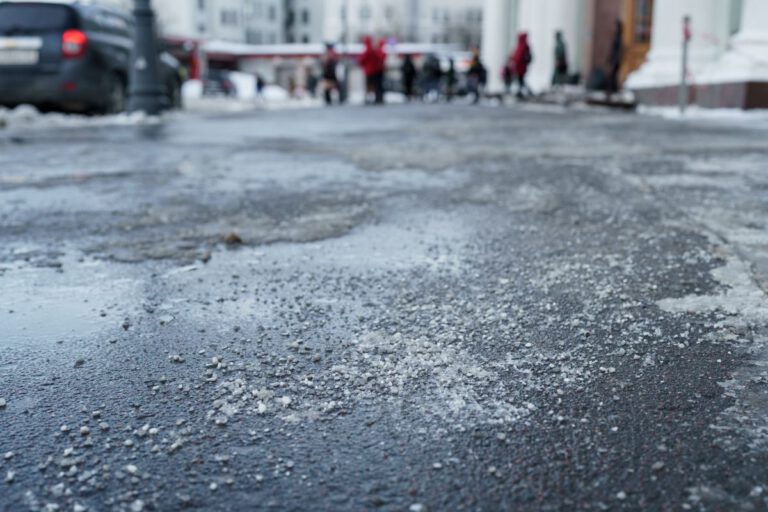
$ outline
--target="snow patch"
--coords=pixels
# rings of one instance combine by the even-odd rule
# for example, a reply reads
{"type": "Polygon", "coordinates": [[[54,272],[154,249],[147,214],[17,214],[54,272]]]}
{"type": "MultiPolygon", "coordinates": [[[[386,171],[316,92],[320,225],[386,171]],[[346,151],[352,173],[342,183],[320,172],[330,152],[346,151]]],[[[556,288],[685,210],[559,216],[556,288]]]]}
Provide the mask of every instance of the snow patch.
{"type": "Polygon", "coordinates": [[[728,287],[723,293],[708,295],[691,295],[681,298],[670,298],[659,301],[658,305],[662,310],[673,313],[703,313],[719,311],[732,315],[727,324],[736,326],[754,323],[766,323],[768,319],[768,303],[764,293],[753,279],[749,265],[736,257],[727,258],[726,264],[711,271],[712,276],[719,282],[728,287]]]}

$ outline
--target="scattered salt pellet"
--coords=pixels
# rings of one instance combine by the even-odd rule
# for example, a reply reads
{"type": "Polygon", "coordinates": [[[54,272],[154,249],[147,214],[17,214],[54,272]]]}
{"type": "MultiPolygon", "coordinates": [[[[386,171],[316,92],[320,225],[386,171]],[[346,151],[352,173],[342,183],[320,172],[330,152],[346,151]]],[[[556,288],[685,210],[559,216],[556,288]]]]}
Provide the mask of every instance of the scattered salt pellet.
{"type": "Polygon", "coordinates": [[[7,403],[6,399],[2,398],[0,398],[0,409],[5,408],[7,404],[7,403]]]}
{"type": "Polygon", "coordinates": [[[132,464],[130,464],[125,466],[125,471],[132,475],[135,475],[138,471],[138,467],[132,464]]]}
{"type": "Polygon", "coordinates": [[[80,429],[80,435],[83,436],[87,436],[90,434],[90,430],[89,427],[86,426],[82,426],[80,429]]]}

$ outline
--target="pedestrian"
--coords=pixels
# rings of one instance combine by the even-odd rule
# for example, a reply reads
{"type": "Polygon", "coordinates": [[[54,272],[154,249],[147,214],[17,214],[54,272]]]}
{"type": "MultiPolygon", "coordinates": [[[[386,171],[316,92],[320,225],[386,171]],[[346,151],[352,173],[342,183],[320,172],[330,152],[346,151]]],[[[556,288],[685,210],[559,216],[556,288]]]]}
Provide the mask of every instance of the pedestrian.
{"type": "Polygon", "coordinates": [[[532,93],[526,82],[526,76],[529,66],[533,60],[533,56],[528,41],[528,35],[525,31],[518,34],[518,41],[517,46],[512,55],[510,61],[514,71],[518,83],[517,98],[522,99],[526,95],[530,96],[532,93]]]}
{"type": "Polygon", "coordinates": [[[623,24],[621,20],[617,19],[615,23],[615,30],[608,61],[608,66],[609,72],[606,81],[606,97],[609,102],[613,96],[619,89],[619,74],[622,63],[624,50],[623,45],[623,24]]]}
{"type": "Polygon", "coordinates": [[[514,76],[513,72],[513,68],[508,62],[503,66],[501,74],[505,89],[505,95],[510,95],[512,86],[514,76]]]}
{"type": "Polygon", "coordinates": [[[375,91],[375,104],[379,105],[384,104],[385,83],[386,65],[387,56],[386,49],[386,41],[382,38],[378,43],[376,51],[376,58],[375,62],[376,64],[374,77],[375,91]]]}
{"type": "Polygon", "coordinates": [[[412,101],[415,91],[415,87],[414,89],[417,74],[417,70],[411,55],[405,55],[401,68],[402,80],[404,95],[408,101],[412,101]]]}
{"type": "Polygon", "coordinates": [[[369,103],[371,95],[376,96],[376,89],[377,71],[379,68],[379,57],[376,50],[373,45],[373,39],[369,36],[364,37],[364,50],[358,59],[358,63],[362,69],[366,80],[366,95],[365,104],[369,103]]]}
{"type": "Polygon", "coordinates": [[[266,83],[264,79],[258,72],[255,76],[255,82],[256,96],[257,100],[263,100],[264,98],[263,94],[266,83]]]}
{"type": "Polygon", "coordinates": [[[442,70],[440,62],[436,55],[430,53],[426,58],[422,69],[424,76],[426,97],[428,101],[436,102],[440,96],[440,85],[442,78],[442,70]]]}
{"type": "Polygon", "coordinates": [[[322,74],[323,88],[325,103],[329,106],[333,104],[333,91],[340,93],[337,71],[339,61],[338,56],[331,44],[326,45],[326,50],[322,64],[322,74]]]}
{"type": "Polygon", "coordinates": [[[481,60],[479,51],[474,49],[472,58],[467,75],[468,87],[469,91],[474,97],[473,104],[478,104],[480,100],[481,94],[487,80],[487,71],[481,60]]]}
{"type": "Polygon", "coordinates": [[[568,67],[567,50],[562,31],[557,31],[555,34],[555,50],[554,54],[555,60],[555,67],[552,80],[553,87],[565,86],[568,82],[568,67]]]}
{"type": "Polygon", "coordinates": [[[455,93],[457,82],[457,75],[454,58],[449,58],[449,66],[445,76],[445,91],[446,101],[451,102],[455,93]]]}

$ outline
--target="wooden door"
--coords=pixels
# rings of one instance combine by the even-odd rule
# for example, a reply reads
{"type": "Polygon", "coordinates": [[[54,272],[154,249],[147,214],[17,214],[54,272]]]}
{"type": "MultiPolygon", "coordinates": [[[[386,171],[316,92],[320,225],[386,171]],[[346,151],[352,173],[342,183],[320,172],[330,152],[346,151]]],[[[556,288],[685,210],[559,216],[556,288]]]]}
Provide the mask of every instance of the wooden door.
{"type": "Polygon", "coordinates": [[[650,46],[652,27],[654,0],[624,0],[624,43],[625,53],[621,73],[621,82],[633,71],[639,68],[645,61],[650,46]]]}

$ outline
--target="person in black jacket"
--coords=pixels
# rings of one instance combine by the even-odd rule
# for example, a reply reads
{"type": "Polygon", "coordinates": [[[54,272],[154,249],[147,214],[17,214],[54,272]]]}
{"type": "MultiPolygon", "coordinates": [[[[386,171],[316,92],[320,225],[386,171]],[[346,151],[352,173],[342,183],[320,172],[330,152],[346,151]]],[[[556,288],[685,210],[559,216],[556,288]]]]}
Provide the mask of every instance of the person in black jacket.
{"type": "Polygon", "coordinates": [[[474,95],[473,103],[475,104],[479,103],[482,90],[487,81],[487,70],[482,62],[478,50],[473,50],[473,56],[467,75],[469,92],[474,95]]]}
{"type": "Polygon", "coordinates": [[[417,74],[417,70],[411,55],[406,55],[401,68],[403,86],[403,90],[407,100],[411,101],[413,98],[415,90],[414,88],[417,74]]]}
{"type": "Polygon", "coordinates": [[[339,86],[337,74],[337,69],[339,61],[338,56],[331,45],[326,46],[326,52],[322,64],[322,73],[324,96],[326,104],[330,106],[333,102],[333,91],[339,91],[339,86]]]}
{"type": "Polygon", "coordinates": [[[609,71],[606,83],[606,93],[608,101],[619,89],[619,74],[622,63],[624,50],[623,45],[623,24],[621,20],[616,20],[615,27],[615,31],[608,61],[608,67],[609,71]]]}

